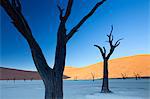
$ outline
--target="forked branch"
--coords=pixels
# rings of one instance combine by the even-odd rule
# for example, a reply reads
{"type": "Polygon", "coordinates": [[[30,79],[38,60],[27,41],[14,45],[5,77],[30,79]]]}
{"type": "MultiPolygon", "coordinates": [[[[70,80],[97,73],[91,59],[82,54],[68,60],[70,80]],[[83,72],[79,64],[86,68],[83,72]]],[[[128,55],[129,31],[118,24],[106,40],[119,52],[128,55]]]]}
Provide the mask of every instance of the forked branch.
{"type": "Polygon", "coordinates": [[[63,13],[64,9],[59,6],[61,5],[57,5],[58,8],[60,13],[60,20],[63,20],[63,13]]]}
{"type": "Polygon", "coordinates": [[[107,34],[109,45],[110,43],[110,47],[114,46],[113,45],[113,34],[112,36],[113,29],[113,25],[111,25],[111,30],[109,34],[108,36],[107,34]]]}
{"type": "Polygon", "coordinates": [[[68,0],[67,8],[64,16],[63,17],[63,13],[64,9],[59,6],[61,5],[57,4],[57,8],[58,7],[60,14],[60,20],[64,22],[65,23],[68,19],[71,13],[72,6],[73,4],[73,0],[68,0]]]}
{"type": "Polygon", "coordinates": [[[103,49],[99,46],[97,45],[93,45],[97,47],[98,47],[103,57],[103,58],[108,60],[114,51],[116,47],[120,45],[120,41],[124,38],[122,38],[118,40],[113,44],[114,39],[112,34],[113,30],[113,26],[112,24],[111,29],[110,33],[106,36],[108,37],[108,41],[106,42],[108,42],[110,46],[110,49],[107,55],[106,50],[106,49],[104,46],[103,49]]]}
{"type": "Polygon", "coordinates": [[[106,59],[109,59],[111,55],[114,51],[116,47],[120,45],[120,41],[124,38],[122,38],[118,40],[113,44],[114,39],[112,34],[113,30],[113,26],[112,24],[110,34],[108,35],[107,36],[109,40],[108,42],[110,46],[110,50],[107,56],[106,55],[106,59]]]}
{"type": "Polygon", "coordinates": [[[97,45],[93,45],[96,47],[100,50],[101,54],[103,57],[104,58],[105,58],[106,52],[106,50],[104,46],[103,49],[99,46],[97,45]]]}

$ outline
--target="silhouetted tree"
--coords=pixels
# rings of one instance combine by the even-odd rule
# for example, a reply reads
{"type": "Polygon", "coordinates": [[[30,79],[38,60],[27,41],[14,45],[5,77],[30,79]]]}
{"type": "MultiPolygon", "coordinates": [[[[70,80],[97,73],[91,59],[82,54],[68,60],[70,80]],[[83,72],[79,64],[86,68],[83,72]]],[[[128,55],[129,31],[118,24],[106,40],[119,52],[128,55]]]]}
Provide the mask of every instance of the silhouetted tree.
{"type": "Polygon", "coordinates": [[[10,0],[2,0],[1,0],[0,4],[4,9],[10,17],[12,20],[12,22],[19,32],[21,33],[28,43],[30,47],[33,59],[36,67],[44,83],[45,87],[45,99],[63,99],[63,78],[63,73],[65,65],[66,51],[66,45],[67,43],[78,30],[83,23],[91,16],[93,15],[93,14],[99,6],[100,6],[107,0],[102,0],[97,3],[90,11],[87,15],[86,15],[71,29],[69,33],[67,33],[66,24],[67,21],[71,13],[72,6],[73,2],[73,0],[68,0],[67,8],[66,9],[65,13],[62,12],[64,12],[64,8],[63,10],[58,4],[58,8],[60,12],[60,21],[57,33],[57,43],[56,47],[55,60],[53,68],[50,68],[47,63],[44,56],[42,51],[39,45],[36,41],[32,34],[32,32],[25,18],[22,13],[22,7],[20,2],[18,1],[20,0],[11,0],[13,2],[10,2],[10,0]]]}
{"type": "Polygon", "coordinates": [[[75,76],[74,79],[76,82],[78,80],[77,76],[75,76]]]}
{"type": "Polygon", "coordinates": [[[32,76],[31,81],[34,79],[32,76]]]}
{"type": "Polygon", "coordinates": [[[137,75],[139,79],[141,79],[141,75],[138,73],[137,75]]]}
{"type": "Polygon", "coordinates": [[[91,72],[91,74],[93,82],[94,82],[95,78],[95,73],[91,72]]]}
{"type": "Polygon", "coordinates": [[[17,79],[13,78],[14,84],[15,82],[15,80],[17,79]]]}
{"type": "Polygon", "coordinates": [[[97,45],[93,45],[99,49],[103,59],[103,66],[104,64],[103,71],[103,79],[102,88],[101,92],[104,93],[110,93],[111,91],[109,89],[108,74],[108,61],[110,57],[114,51],[117,46],[119,46],[120,42],[120,40],[123,40],[121,39],[117,40],[113,45],[113,41],[114,39],[112,34],[113,30],[113,26],[111,26],[111,30],[109,35],[107,35],[107,36],[109,40],[106,42],[108,42],[110,46],[110,49],[107,55],[106,48],[105,47],[101,47],[97,45]]]}
{"type": "Polygon", "coordinates": [[[141,79],[141,77],[139,73],[135,73],[134,71],[134,75],[136,80],[141,79]]]}
{"type": "Polygon", "coordinates": [[[122,77],[122,79],[126,79],[127,77],[126,73],[122,74],[124,73],[121,73],[122,77]]]}
{"type": "Polygon", "coordinates": [[[136,73],[134,73],[135,78],[137,81],[138,78],[136,73]]]}

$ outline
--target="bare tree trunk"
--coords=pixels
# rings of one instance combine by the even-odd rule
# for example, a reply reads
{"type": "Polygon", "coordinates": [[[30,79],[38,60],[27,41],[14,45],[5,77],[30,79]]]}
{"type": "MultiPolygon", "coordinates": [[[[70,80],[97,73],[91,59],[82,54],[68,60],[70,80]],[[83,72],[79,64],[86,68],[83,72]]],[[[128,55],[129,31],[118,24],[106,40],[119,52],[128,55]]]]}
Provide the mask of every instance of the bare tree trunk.
{"type": "Polygon", "coordinates": [[[56,47],[55,60],[54,67],[53,69],[54,73],[53,78],[54,76],[53,81],[54,85],[52,86],[55,86],[54,90],[55,90],[54,92],[55,98],[52,99],[63,99],[63,74],[65,65],[66,53],[66,32],[65,23],[63,22],[61,22],[58,30],[57,37],[57,43],[56,47]]]}
{"type": "Polygon", "coordinates": [[[111,92],[109,89],[108,75],[108,60],[106,59],[104,59],[104,63],[103,66],[104,64],[103,69],[103,80],[101,92],[103,93],[107,93],[111,92]]]}
{"type": "Polygon", "coordinates": [[[56,76],[56,71],[53,69],[52,69],[49,67],[47,65],[43,59],[43,58],[41,59],[42,56],[40,48],[36,41],[33,39],[31,40],[30,38],[30,41],[27,40],[30,46],[32,54],[33,59],[36,67],[44,83],[45,87],[45,99],[63,99],[62,94],[62,76],[64,75],[58,76],[57,77],[58,73],[56,76]]]}
{"type": "Polygon", "coordinates": [[[93,83],[95,79],[93,77],[93,83]]]}
{"type": "Polygon", "coordinates": [[[55,56],[55,60],[54,67],[52,68],[49,67],[44,56],[40,47],[34,38],[32,34],[32,32],[29,26],[22,13],[22,7],[20,1],[21,0],[1,0],[0,4],[4,9],[8,15],[9,15],[12,20],[12,22],[17,29],[27,41],[30,47],[32,55],[32,57],[34,61],[34,63],[43,81],[45,86],[45,99],[63,99],[63,73],[65,65],[66,51],[66,45],[67,43],[77,31],[80,27],[89,17],[93,15],[97,8],[103,4],[106,0],[103,0],[99,2],[91,9],[89,13],[82,18],[77,25],[76,25],[71,29],[69,33],[66,33],[66,23],[71,12],[72,6],[74,0],[68,0],[68,4],[64,16],[63,15],[64,8],[63,10],[58,4],[58,6],[60,13],[60,23],[57,34],[57,43],[55,56]]]}
{"type": "Polygon", "coordinates": [[[62,78],[57,78],[55,74],[55,72],[52,72],[51,76],[49,78],[45,83],[44,81],[45,89],[45,99],[63,99],[63,82],[62,78]]]}
{"type": "Polygon", "coordinates": [[[63,99],[63,73],[65,65],[66,51],[66,30],[64,26],[63,25],[65,24],[61,23],[59,28],[57,38],[56,52],[55,55],[55,62],[54,67],[51,73],[49,78],[48,79],[45,83],[45,99],[63,99]]]}

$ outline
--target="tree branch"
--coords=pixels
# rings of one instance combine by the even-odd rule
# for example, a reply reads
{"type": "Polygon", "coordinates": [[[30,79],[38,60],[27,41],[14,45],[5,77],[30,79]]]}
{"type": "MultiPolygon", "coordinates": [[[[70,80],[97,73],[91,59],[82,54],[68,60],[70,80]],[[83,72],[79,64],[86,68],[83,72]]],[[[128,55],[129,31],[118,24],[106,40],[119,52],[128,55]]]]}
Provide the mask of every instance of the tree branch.
{"type": "Polygon", "coordinates": [[[117,40],[114,46],[116,47],[120,45],[120,41],[124,39],[122,38],[118,40],[117,40]]]}
{"type": "Polygon", "coordinates": [[[113,45],[110,49],[110,50],[107,56],[106,55],[106,59],[109,59],[112,54],[114,51],[115,47],[113,45]]]}
{"type": "Polygon", "coordinates": [[[105,52],[104,54],[105,49],[103,52],[103,50],[100,46],[96,45],[93,45],[96,47],[100,50],[101,54],[105,60],[105,52]]]}
{"type": "Polygon", "coordinates": [[[61,5],[57,5],[58,8],[60,13],[60,20],[64,19],[63,18],[63,13],[64,9],[59,6],[61,5]]]}
{"type": "Polygon", "coordinates": [[[103,0],[99,2],[98,2],[88,14],[82,18],[76,26],[74,26],[68,34],[67,37],[67,41],[76,33],[74,32],[78,32],[77,31],[80,27],[89,17],[93,15],[93,14],[99,6],[100,6],[107,0],[103,0]]]}
{"type": "Polygon", "coordinates": [[[109,40],[108,42],[110,46],[110,50],[107,56],[105,57],[108,59],[109,59],[111,55],[114,51],[116,47],[120,45],[120,40],[123,40],[121,39],[117,40],[114,45],[113,43],[113,39],[114,41],[112,33],[113,31],[113,25],[111,25],[111,30],[109,35],[107,35],[107,36],[109,40]]]}
{"type": "Polygon", "coordinates": [[[21,12],[22,9],[21,6],[20,0],[12,0],[11,5],[12,3],[12,7],[20,12],[21,12]]]}
{"type": "Polygon", "coordinates": [[[113,34],[112,36],[113,29],[113,25],[111,25],[111,30],[109,34],[108,36],[107,34],[108,40],[109,38],[108,44],[109,42],[111,48],[113,45],[113,34]]]}
{"type": "Polygon", "coordinates": [[[48,72],[46,71],[51,70],[46,61],[41,49],[38,44],[35,40],[33,36],[32,37],[32,33],[29,26],[22,13],[21,12],[21,2],[20,4],[19,0],[12,0],[12,4],[8,1],[10,0],[1,0],[0,4],[4,9],[12,20],[12,22],[17,29],[23,36],[27,41],[31,49],[33,59],[38,71],[39,71],[40,75],[43,76],[47,76],[42,73],[44,72],[48,72]]]}
{"type": "Polygon", "coordinates": [[[72,6],[73,2],[73,0],[69,0],[68,3],[66,11],[64,18],[65,23],[66,22],[71,13],[72,6]]]}
{"type": "Polygon", "coordinates": [[[103,47],[104,53],[106,56],[106,49],[107,48],[103,47]]]}
{"type": "Polygon", "coordinates": [[[29,39],[30,36],[32,36],[31,31],[28,25],[21,12],[19,11],[18,11],[16,3],[16,0],[12,0],[12,4],[13,4],[12,6],[11,3],[7,0],[1,0],[0,5],[1,3],[1,5],[10,17],[12,20],[12,22],[14,25],[18,30],[24,37],[29,39]]]}

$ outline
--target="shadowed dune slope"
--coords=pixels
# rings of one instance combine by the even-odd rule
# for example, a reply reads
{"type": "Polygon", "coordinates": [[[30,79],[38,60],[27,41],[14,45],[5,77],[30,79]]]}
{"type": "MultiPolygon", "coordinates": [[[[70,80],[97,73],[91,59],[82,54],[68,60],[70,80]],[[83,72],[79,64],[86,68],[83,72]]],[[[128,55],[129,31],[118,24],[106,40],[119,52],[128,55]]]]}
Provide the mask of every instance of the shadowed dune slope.
{"type": "MultiPolygon", "coordinates": [[[[127,77],[135,77],[135,74],[139,74],[141,77],[145,77],[150,76],[150,54],[145,54],[143,55],[138,55],[125,57],[121,58],[113,59],[109,61],[109,78],[122,78],[122,77],[121,73],[126,74],[127,77]]],[[[67,78],[70,79],[92,79],[92,77],[91,73],[93,73],[94,74],[96,79],[101,78],[102,78],[103,70],[103,63],[101,62],[94,64],[81,68],[68,67],[66,66],[65,68],[64,75],[66,75],[72,78],[67,78]]]]}
{"type": "MultiPolygon", "coordinates": [[[[13,79],[18,80],[25,80],[23,79],[28,80],[41,80],[41,78],[39,74],[37,73],[39,72],[33,71],[29,71],[14,69],[8,68],[0,67],[0,80],[15,80],[13,79]]],[[[68,77],[64,75],[63,77],[64,79],[68,78],[68,77]]]]}

